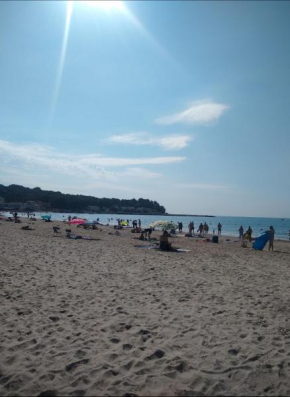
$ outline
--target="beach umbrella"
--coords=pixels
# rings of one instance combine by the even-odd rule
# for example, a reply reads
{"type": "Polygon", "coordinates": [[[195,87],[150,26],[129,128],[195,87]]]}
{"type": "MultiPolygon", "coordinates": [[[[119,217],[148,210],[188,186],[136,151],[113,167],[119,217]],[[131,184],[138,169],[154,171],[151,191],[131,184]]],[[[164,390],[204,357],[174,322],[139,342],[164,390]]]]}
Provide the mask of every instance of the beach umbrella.
{"type": "Polygon", "coordinates": [[[150,223],[150,227],[155,228],[160,228],[166,230],[170,230],[179,228],[177,227],[179,226],[175,223],[171,221],[161,220],[160,220],[150,223]]]}
{"type": "Polygon", "coordinates": [[[85,219],[78,218],[74,219],[68,222],[70,225],[73,224],[80,225],[86,223],[86,219],[85,219]]]}

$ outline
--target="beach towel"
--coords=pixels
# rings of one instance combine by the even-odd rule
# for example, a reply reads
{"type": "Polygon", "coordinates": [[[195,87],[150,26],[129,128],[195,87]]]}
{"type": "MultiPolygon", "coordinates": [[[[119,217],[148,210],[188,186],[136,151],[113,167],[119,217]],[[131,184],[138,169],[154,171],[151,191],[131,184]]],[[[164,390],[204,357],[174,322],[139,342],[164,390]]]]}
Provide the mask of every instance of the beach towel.
{"type": "Polygon", "coordinates": [[[147,245],[143,245],[139,244],[141,245],[134,245],[134,247],[139,248],[149,248],[147,249],[152,248],[156,248],[154,246],[146,244],[147,245]]]}
{"type": "Polygon", "coordinates": [[[260,236],[257,238],[256,238],[254,243],[252,247],[253,249],[258,250],[263,250],[269,240],[269,234],[270,233],[266,232],[260,236]]]}

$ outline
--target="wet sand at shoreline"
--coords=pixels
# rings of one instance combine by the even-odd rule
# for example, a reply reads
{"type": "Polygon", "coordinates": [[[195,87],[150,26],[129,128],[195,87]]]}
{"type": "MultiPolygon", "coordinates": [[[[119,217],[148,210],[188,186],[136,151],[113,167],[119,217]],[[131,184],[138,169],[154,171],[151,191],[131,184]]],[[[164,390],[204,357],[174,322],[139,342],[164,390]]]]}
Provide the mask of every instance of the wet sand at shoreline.
{"type": "MultiPolygon", "coordinates": [[[[251,248],[241,248],[237,238],[221,237],[220,244],[205,243],[202,239],[179,237],[170,239],[174,245],[190,250],[182,253],[166,252],[148,248],[149,243],[132,239],[135,235],[128,230],[121,230],[118,237],[112,227],[102,227],[98,230],[84,230],[58,222],[44,222],[39,220],[29,224],[34,230],[28,231],[20,230],[26,223],[17,224],[1,221],[1,281],[0,394],[4,396],[53,395],[58,396],[141,395],[290,395],[290,299],[288,295],[290,283],[290,243],[285,241],[275,242],[275,252],[255,251],[251,248]],[[64,236],[66,227],[97,240],[69,240],[64,236]],[[59,236],[54,235],[52,226],[60,225],[61,231],[59,236]]],[[[154,231],[152,237],[158,237],[159,233],[154,231]]]]}

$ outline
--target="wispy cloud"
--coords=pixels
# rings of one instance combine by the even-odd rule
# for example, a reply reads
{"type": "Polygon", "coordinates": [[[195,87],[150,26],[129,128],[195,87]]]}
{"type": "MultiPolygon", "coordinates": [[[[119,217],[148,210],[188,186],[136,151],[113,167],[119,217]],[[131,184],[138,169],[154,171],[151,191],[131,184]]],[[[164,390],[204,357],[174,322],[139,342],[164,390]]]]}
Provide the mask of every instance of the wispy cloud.
{"type": "Polygon", "coordinates": [[[115,135],[107,139],[109,142],[118,144],[137,145],[146,145],[157,146],[161,147],[166,150],[179,150],[185,148],[188,144],[193,138],[187,135],[171,135],[164,137],[156,137],[149,134],[145,132],[140,132],[136,133],[132,133],[120,135],[115,135]]]}
{"type": "Polygon", "coordinates": [[[140,178],[144,178],[148,179],[157,178],[161,176],[161,174],[159,173],[153,172],[149,170],[142,168],[137,168],[139,167],[134,168],[132,167],[124,170],[123,172],[119,173],[118,174],[122,176],[130,176],[140,178]]]}
{"type": "Polygon", "coordinates": [[[225,189],[229,187],[225,185],[212,184],[208,184],[190,183],[181,183],[176,185],[179,187],[184,188],[185,188],[201,190],[216,190],[225,189]]]}
{"type": "Polygon", "coordinates": [[[208,124],[220,118],[223,113],[230,107],[224,104],[212,102],[213,101],[200,101],[192,103],[190,107],[182,112],[169,115],[159,118],[155,122],[156,124],[163,125],[171,125],[179,123],[192,125],[195,124],[208,124]]]}
{"type": "Polygon", "coordinates": [[[32,167],[39,167],[51,170],[59,173],[78,176],[87,176],[98,179],[116,180],[123,177],[148,178],[155,178],[161,175],[156,172],[152,172],[146,169],[140,168],[140,166],[179,163],[185,160],[185,157],[165,157],[131,158],[123,158],[105,157],[101,155],[94,154],[78,155],[70,155],[58,152],[54,148],[33,143],[29,144],[18,144],[2,140],[0,140],[0,155],[4,158],[6,166],[14,162],[22,165],[27,168],[32,167]],[[121,171],[120,167],[127,167],[121,171]]]}

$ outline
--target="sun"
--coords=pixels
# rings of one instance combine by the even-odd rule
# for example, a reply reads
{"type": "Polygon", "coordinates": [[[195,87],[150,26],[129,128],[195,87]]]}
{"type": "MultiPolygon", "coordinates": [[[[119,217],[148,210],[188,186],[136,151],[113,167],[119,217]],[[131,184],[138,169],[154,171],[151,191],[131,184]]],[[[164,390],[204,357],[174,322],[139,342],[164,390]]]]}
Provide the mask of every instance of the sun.
{"type": "Polygon", "coordinates": [[[108,0],[100,1],[102,0],[97,0],[95,1],[82,1],[82,3],[86,3],[85,4],[95,8],[98,8],[107,11],[112,11],[116,10],[123,11],[125,8],[123,1],[113,0],[108,0]]]}

